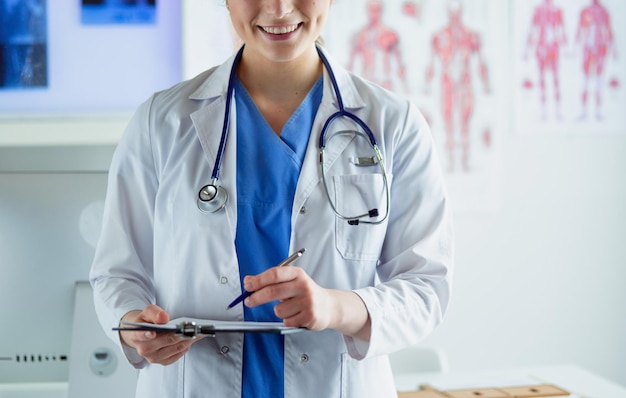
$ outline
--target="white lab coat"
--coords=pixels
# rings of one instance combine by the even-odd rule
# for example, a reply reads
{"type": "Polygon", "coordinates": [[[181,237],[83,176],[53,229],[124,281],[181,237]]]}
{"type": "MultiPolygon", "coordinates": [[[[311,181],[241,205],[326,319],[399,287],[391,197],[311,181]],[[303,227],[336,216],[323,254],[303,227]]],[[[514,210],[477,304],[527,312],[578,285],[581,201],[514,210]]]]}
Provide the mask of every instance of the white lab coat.
{"type": "MultiPolygon", "coordinates": [[[[297,263],[322,287],[356,291],[366,305],[371,319],[371,341],[359,341],[332,330],[291,334],[285,337],[285,398],[325,397],[396,397],[387,354],[420,341],[440,323],[449,301],[451,276],[453,235],[449,206],[431,134],[422,116],[412,104],[345,71],[331,60],[345,106],[364,120],[375,133],[389,174],[391,197],[389,218],[381,225],[350,225],[333,214],[320,176],[317,140],[323,124],[337,109],[336,98],[325,70],[323,97],[312,130],[293,203],[291,251],[304,247],[308,250],[297,263]]],[[[199,212],[196,202],[200,188],[209,183],[222,128],[231,59],[224,64],[153,96],[137,110],[118,146],[111,165],[102,233],[90,275],[99,319],[111,338],[120,343],[117,334],[111,330],[125,313],[156,302],[174,318],[182,316],[207,319],[243,320],[242,305],[226,311],[227,304],[241,292],[234,241],[236,226],[236,110],[233,100],[230,127],[221,173],[221,183],[230,194],[225,210],[210,215],[199,212]]],[[[171,366],[149,365],[133,350],[123,346],[128,359],[141,370],[137,390],[137,397],[240,397],[241,391],[243,337],[239,334],[224,334],[195,343],[185,357],[171,366]]],[[[331,139],[326,149],[326,164],[329,193],[342,213],[352,215],[377,206],[384,213],[384,188],[379,167],[355,167],[354,157],[372,155],[372,149],[343,135],[331,139]]],[[[335,122],[332,131],[352,128],[344,118],[335,122]]]]}

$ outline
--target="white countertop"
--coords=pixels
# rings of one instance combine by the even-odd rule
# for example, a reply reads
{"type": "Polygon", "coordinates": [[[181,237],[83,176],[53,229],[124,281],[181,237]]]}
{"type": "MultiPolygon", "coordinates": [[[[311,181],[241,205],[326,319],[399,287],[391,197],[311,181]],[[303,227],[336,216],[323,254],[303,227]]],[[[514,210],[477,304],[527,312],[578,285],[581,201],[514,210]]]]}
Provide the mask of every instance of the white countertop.
{"type": "Polygon", "coordinates": [[[572,397],[587,398],[626,398],[626,388],[574,365],[557,365],[553,366],[543,366],[515,369],[485,370],[439,373],[402,373],[394,375],[397,391],[411,391],[419,389],[419,385],[426,384],[445,389],[481,388],[537,384],[552,384],[570,392],[572,397]]]}

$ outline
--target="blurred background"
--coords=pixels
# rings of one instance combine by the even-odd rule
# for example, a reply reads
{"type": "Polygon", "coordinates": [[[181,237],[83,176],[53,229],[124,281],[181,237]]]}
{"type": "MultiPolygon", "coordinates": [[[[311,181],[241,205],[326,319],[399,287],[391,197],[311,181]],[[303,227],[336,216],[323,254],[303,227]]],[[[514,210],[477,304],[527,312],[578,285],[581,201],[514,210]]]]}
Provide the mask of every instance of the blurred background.
{"type": "MultiPolygon", "coordinates": [[[[626,386],[626,183],[626,92],[626,3],[621,0],[406,0],[335,0],[323,39],[328,50],[342,65],[414,101],[430,122],[455,212],[456,257],[453,299],[444,323],[423,343],[445,350],[451,371],[572,363],[626,386]]],[[[46,339],[4,327],[0,332],[0,382],[65,382],[71,377],[71,348],[90,335],[73,330],[78,280],[86,280],[100,223],[108,161],[134,109],[153,92],[168,87],[228,58],[239,45],[221,0],[48,2],[43,0],[0,0],[0,253],[0,320],[35,328],[43,322],[50,328],[46,339]]],[[[97,340],[85,361],[106,360],[106,340],[97,340]]]]}

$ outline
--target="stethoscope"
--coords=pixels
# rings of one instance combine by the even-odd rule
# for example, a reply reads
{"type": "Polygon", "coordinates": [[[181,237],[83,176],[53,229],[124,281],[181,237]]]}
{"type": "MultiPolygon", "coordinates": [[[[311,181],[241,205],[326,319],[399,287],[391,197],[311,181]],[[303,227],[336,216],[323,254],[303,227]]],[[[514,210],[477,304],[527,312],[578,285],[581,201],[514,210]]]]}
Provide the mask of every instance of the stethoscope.
{"type": "MultiPolygon", "coordinates": [[[[390,192],[386,169],[375,136],[367,124],[353,113],[349,112],[345,109],[336,79],[328,60],[318,46],[317,52],[328,73],[337,99],[339,110],[330,116],[324,124],[319,137],[319,158],[322,180],[332,210],[338,218],[347,220],[350,225],[356,225],[360,223],[373,224],[380,224],[389,216],[390,192]],[[381,171],[384,185],[386,203],[384,216],[376,220],[369,220],[364,218],[375,218],[380,216],[377,208],[371,209],[364,213],[355,215],[345,215],[338,211],[329,193],[324,165],[324,156],[326,146],[331,139],[340,135],[356,135],[365,138],[373,150],[375,157],[367,158],[359,158],[365,163],[371,164],[377,163],[381,171]],[[354,130],[343,130],[330,134],[326,137],[332,123],[341,117],[347,117],[358,125],[364,131],[354,130]]],[[[219,179],[221,166],[227,140],[231,106],[231,100],[233,96],[236,70],[242,57],[244,46],[236,54],[230,73],[226,96],[225,113],[221,137],[211,178],[211,183],[202,187],[198,195],[197,206],[203,213],[215,213],[224,208],[228,198],[228,193],[220,184],[219,179]]]]}

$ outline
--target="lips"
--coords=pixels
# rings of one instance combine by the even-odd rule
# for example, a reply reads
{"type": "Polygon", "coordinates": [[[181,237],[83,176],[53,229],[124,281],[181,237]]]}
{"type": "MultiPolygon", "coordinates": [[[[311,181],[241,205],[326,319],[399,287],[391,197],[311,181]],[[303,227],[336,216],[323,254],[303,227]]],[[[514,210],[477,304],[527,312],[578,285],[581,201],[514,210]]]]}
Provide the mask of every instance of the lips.
{"type": "Polygon", "coordinates": [[[283,35],[291,33],[298,29],[299,25],[301,24],[293,24],[293,25],[271,26],[260,26],[260,29],[267,33],[274,35],[283,35]]]}

